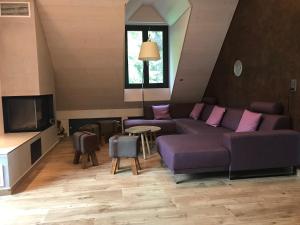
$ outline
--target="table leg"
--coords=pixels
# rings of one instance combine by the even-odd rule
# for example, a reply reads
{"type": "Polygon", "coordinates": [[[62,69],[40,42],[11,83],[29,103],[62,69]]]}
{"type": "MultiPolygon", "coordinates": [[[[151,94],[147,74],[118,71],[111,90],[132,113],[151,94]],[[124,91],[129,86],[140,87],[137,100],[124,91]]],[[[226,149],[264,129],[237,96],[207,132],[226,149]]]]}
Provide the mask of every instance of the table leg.
{"type": "Polygon", "coordinates": [[[145,146],[144,139],[144,135],[145,134],[141,133],[141,138],[142,146],[143,154],[143,158],[146,159],[145,146]]]}
{"type": "Polygon", "coordinates": [[[150,141],[150,145],[151,149],[154,147],[153,134],[152,132],[149,132],[150,141]]]}
{"type": "Polygon", "coordinates": [[[146,133],[145,135],[145,138],[148,152],[149,156],[151,154],[149,144],[148,138],[146,133]]]}

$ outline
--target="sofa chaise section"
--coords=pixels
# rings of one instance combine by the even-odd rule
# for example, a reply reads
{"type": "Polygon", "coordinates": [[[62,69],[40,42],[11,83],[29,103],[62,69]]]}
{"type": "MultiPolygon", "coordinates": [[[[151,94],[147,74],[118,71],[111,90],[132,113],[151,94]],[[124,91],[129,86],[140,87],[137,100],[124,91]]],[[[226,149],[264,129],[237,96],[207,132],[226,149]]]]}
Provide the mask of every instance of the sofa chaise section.
{"type": "Polygon", "coordinates": [[[230,163],[230,157],[229,152],[222,144],[222,134],[214,135],[193,135],[189,134],[187,135],[173,135],[161,136],[157,138],[157,143],[159,151],[163,161],[166,165],[174,174],[187,173],[203,172],[212,171],[227,171],[229,167],[230,163]]]}
{"type": "Polygon", "coordinates": [[[264,169],[279,168],[298,166],[300,143],[299,133],[292,130],[273,130],[271,131],[259,131],[253,132],[231,133],[227,133],[223,135],[223,146],[229,151],[231,159],[230,168],[230,172],[264,169]]]}

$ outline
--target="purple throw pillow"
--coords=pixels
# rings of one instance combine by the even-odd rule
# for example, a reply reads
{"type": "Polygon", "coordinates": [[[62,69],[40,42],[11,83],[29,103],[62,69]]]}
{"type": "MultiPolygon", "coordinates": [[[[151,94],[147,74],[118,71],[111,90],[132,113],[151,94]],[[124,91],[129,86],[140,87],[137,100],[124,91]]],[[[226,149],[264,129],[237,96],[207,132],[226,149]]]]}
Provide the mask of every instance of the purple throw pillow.
{"type": "Polygon", "coordinates": [[[204,104],[202,103],[196,103],[194,106],[194,107],[191,113],[190,114],[190,118],[195,119],[193,120],[198,120],[199,117],[204,107],[204,104]]]}
{"type": "Polygon", "coordinates": [[[237,130],[236,128],[236,132],[245,132],[256,131],[257,128],[260,122],[262,115],[261,113],[256,113],[246,110],[245,110],[240,121],[237,130]]]}
{"type": "Polygon", "coordinates": [[[158,120],[163,119],[171,119],[171,117],[169,113],[169,105],[160,105],[156,106],[152,106],[154,117],[154,119],[158,120]]]}
{"type": "Polygon", "coordinates": [[[206,122],[206,124],[210,125],[211,126],[218,127],[221,121],[226,110],[225,108],[217,106],[214,106],[214,107],[209,117],[206,122]]]}

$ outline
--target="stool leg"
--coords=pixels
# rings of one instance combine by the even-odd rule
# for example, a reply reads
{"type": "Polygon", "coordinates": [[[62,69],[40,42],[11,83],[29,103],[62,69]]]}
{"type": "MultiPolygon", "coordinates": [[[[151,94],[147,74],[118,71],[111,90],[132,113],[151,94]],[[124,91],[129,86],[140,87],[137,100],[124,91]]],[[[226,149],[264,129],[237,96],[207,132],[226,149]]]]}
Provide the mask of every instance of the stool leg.
{"type": "Polygon", "coordinates": [[[138,175],[138,171],[137,167],[136,160],[135,158],[131,158],[131,167],[133,175],[138,175]]]}
{"type": "Polygon", "coordinates": [[[89,155],[91,156],[92,164],[94,166],[98,166],[99,165],[96,154],[97,153],[93,152],[89,155]]]}
{"type": "Polygon", "coordinates": [[[118,165],[119,159],[117,158],[113,158],[112,160],[112,164],[111,173],[114,175],[116,172],[118,165]]]}
{"type": "Polygon", "coordinates": [[[86,153],[85,152],[82,156],[82,169],[86,169],[87,168],[88,154],[86,153]]]}
{"type": "Polygon", "coordinates": [[[140,170],[141,170],[140,162],[139,161],[138,157],[135,158],[135,160],[139,171],[140,170]]]}
{"type": "Polygon", "coordinates": [[[80,157],[81,153],[82,152],[75,151],[74,154],[73,164],[78,164],[79,162],[80,157]]]}

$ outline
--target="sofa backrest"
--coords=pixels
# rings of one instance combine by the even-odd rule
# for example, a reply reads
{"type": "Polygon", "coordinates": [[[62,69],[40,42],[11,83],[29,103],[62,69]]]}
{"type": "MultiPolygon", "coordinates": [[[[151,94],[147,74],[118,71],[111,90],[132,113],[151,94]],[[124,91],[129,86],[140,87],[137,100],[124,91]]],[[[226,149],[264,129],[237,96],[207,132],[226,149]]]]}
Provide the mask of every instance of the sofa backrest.
{"type": "Polygon", "coordinates": [[[196,103],[173,103],[171,104],[170,105],[170,114],[172,118],[189,118],[189,116],[192,111],[195,104],[196,103]]]}
{"type": "Polygon", "coordinates": [[[266,131],[282,129],[290,129],[291,127],[290,118],[287,116],[281,115],[277,115],[263,114],[262,120],[259,126],[258,130],[261,131],[266,131]]]}
{"type": "Polygon", "coordinates": [[[273,102],[252,102],[249,107],[249,109],[250,111],[262,113],[267,114],[282,114],[283,112],[283,105],[281,103],[273,102]]]}
{"type": "Polygon", "coordinates": [[[144,118],[147,119],[151,120],[154,119],[154,113],[153,115],[152,105],[145,105],[144,108],[144,118]]]}
{"type": "Polygon", "coordinates": [[[241,109],[227,108],[221,123],[221,126],[228,129],[235,131],[236,130],[238,126],[244,111],[244,109],[241,109]]]}
{"type": "Polygon", "coordinates": [[[204,121],[208,121],[207,120],[209,117],[215,105],[207,104],[205,104],[205,105],[202,112],[201,111],[200,120],[204,121]]]}
{"type": "MultiPolygon", "coordinates": [[[[171,118],[189,118],[189,116],[194,107],[195,103],[169,103],[169,106],[171,107],[169,107],[171,118]]],[[[144,118],[147,119],[154,119],[154,113],[153,115],[152,105],[145,105],[144,108],[144,118]]],[[[162,103],[160,104],[156,104],[159,105],[168,104],[168,103],[162,103]]]]}
{"type": "Polygon", "coordinates": [[[280,115],[284,112],[282,103],[272,102],[254,102],[250,104],[249,109],[254,112],[263,113],[262,121],[261,122],[259,126],[258,130],[263,131],[275,130],[280,129],[290,129],[291,127],[290,119],[288,116],[282,115],[280,115]]]}

